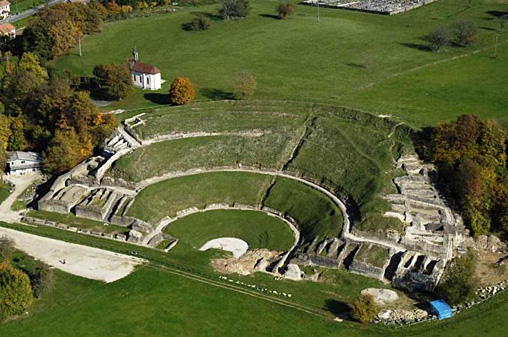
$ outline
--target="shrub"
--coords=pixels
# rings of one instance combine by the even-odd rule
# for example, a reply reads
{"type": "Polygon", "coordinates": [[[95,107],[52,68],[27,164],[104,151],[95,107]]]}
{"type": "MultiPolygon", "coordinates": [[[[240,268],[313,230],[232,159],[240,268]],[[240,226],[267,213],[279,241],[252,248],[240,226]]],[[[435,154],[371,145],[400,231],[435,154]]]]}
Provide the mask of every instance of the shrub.
{"type": "Polygon", "coordinates": [[[227,20],[234,18],[243,18],[247,17],[250,11],[250,0],[221,0],[221,5],[218,10],[220,16],[227,20]]]}
{"type": "Polygon", "coordinates": [[[11,259],[11,258],[13,250],[13,245],[11,240],[6,237],[0,237],[0,268],[2,265],[9,264],[11,259]]]}
{"type": "Polygon", "coordinates": [[[235,98],[245,100],[252,99],[257,85],[256,81],[254,77],[251,73],[245,72],[241,72],[237,74],[235,85],[235,98]]]}
{"type": "Polygon", "coordinates": [[[444,295],[451,304],[456,304],[468,301],[474,297],[476,288],[478,287],[478,280],[474,275],[476,260],[476,255],[471,251],[466,254],[450,261],[446,268],[443,278],[438,287],[438,291],[444,295]]]}
{"type": "Polygon", "coordinates": [[[360,322],[364,323],[369,322],[374,319],[377,314],[379,310],[375,302],[373,297],[370,295],[360,295],[352,302],[351,307],[351,314],[353,318],[360,322]]]}
{"type": "Polygon", "coordinates": [[[0,270],[0,319],[3,320],[11,316],[20,314],[32,303],[33,299],[32,291],[30,285],[30,281],[27,275],[21,271],[13,267],[10,265],[3,266],[0,270]]]}
{"type": "Polygon", "coordinates": [[[38,261],[36,267],[29,273],[29,277],[33,293],[36,298],[40,298],[43,294],[52,288],[53,284],[53,270],[49,268],[46,264],[38,261]]]}
{"type": "Polygon", "coordinates": [[[284,19],[287,17],[292,15],[294,11],[294,7],[293,3],[289,0],[284,0],[286,1],[280,1],[277,6],[276,9],[278,15],[280,19],[284,19]]]}
{"type": "Polygon", "coordinates": [[[170,95],[170,99],[173,104],[182,105],[187,104],[193,101],[195,97],[195,92],[191,82],[189,78],[182,77],[178,77],[172,82],[169,94],[170,95]]]}
{"type": "Polygon", "coordinates": [[[208,30],[211,26],[211,20],[203,15],[199,15],[192,20],[190,24],[190,29],[194,31],[203,31],[208,30]]]}
{"type": "Polygon", "coordinates": [[[430,32],[430,34],[426,37],[427,41],[431,44],[432,49],[433,49],[438,52],[445,46],[449,45],[450,41],[451,41],[449,29],[441,27],[440,28],[436,28],[430,32]]]}
{"type": "Polygon", "coordinates": [[[476,25],[474,22],[466,20],[462,20],[455,23],[452,27],[455,42],[461,46],[468,46],[476,42],[478,38],[478,30],[476,25]]]}

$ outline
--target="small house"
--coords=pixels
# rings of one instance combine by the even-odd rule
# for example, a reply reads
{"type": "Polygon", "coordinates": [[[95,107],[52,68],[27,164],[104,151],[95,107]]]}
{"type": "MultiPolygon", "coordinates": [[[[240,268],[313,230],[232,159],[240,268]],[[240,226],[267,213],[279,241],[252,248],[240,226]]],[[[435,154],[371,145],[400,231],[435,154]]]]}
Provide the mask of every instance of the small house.
{"type": "Polygon", "coordinates": [[[39,153],[31,152],[14,151],[9,154],[8,159],[8,170],[9,174],[14,175],[18,175],[33,174],[40,173],[42,169],[42,159],[39,153]]]}
{"type": "Polygon", "coordinates": [[[436,314],[439,320],[441,320],[452,317],[453,315],[453,311],[451,308],[444,300],[440,299],[440,300],[431,301],[430,304],[434,313],[436,314]]]}
{"type": "Polygon", "coordinates": [[[161,89],[161,72],[158,68],[153,65],[148,64],[140,62],[137,50],[135,48],[133,51],[133,58],[131,62],[130,68],[132,76],[134,86],[144,89],[153,90],[157,90],[161,89]]]}
{"type": "Polygon", "coordinates": [[[0,24],[0,36],[6,36],[12,39],[16,37],[16,31],[15,27],[11,24],[10,23],[6,23],[4,24],[0,24]]]}
{"type": "Polygon", "coordinates": [[[0,0],[0,19],[4,19],[10,16],[10,4],[8,1],[4,0],[0,0]]]}

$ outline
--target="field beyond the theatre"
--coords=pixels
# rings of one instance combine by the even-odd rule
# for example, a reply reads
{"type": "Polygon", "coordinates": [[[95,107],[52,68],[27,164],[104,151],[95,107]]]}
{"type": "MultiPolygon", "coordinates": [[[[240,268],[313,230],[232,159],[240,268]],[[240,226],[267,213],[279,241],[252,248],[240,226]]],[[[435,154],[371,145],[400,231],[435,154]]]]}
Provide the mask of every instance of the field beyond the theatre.
{"type": "Polygon", "coordinates": [[[321,8],[321,21],[317,23],[317,8],[309,6],[296,5],[295,14],[285,21],[274,18],[276,1],[253,0],[251,14],[247,19],[228,22],[217,19],[215,5],[179,9],[173,14],[123,20],[106,24],[103,32],[87,37],[83,43],[83,57],[79,57],[76,50],[54,63],[58,70],[69,70],[74,74],[91,76],[94,65],[112,62],[123,63],[131,57],[132,48],[136,45],[141,61],[155,65],[162,70],[162,78],[168,81],[158,93],[136,90],[133,95],[107,108],[137,108],[167,103],[166,95],[170,82],[177,76],[189,77],[197,89],[199,99],[222,99],[231,97],[234,86],[235,75],[240,71],[249,71],[256,77],[258,84],[254,98],[300,100],[350,106],[376,113],[391,114],[418,126],[452,119],[463,113],[476,113],[487,118],[503,118],[508,104],[508,96],[503,82],[506,77],[508,52],[507,33],[500,30],[500,14],[508,12],[507,1],[453,0],[441,0],[404,14],[388,16],[352,11],[321,8]],[[429,51],[427,42],[421,39],[435,27],[448,26],[462,19],[474,21],[479,27],[479,43],[469,48],[449,47],[438,53],[429,51]],[[183,31],[182,26],[201,12],[213,19],[213,24],[209,31],[197,32],[183,31]],[[493,59],[495,35],[499,35],[499,58],[493,59]]]}

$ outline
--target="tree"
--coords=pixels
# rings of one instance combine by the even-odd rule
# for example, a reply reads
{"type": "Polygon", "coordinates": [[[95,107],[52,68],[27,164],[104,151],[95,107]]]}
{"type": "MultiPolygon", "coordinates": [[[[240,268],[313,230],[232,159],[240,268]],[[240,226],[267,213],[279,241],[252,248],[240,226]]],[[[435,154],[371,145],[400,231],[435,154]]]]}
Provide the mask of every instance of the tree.
{"type": "Polygon", "coordinates": [[[277,13],[280,19],[284,19],[287,17],[292,15],[294,11],[294,6],[291,0],[282,0],[281,2],[280,0],[276,8],[277,13]]]}
{"type": "Polygon", "coordinates": [[[107,64],[105,65],[99,65],[95,67],[93,71],[96,82],[105,97],[109,99],[120,100],[126,97],[132,91],[132,76],[128,67],[126,64],[107,64]]]}
{"type": "Polygon", "coordinates": [[[472,299],[478,286],[478,280],[475,275],[476,256],[471,250],[469,252],[460,257],[458,257],[449,262],[446,268],[443,278],[440,283],[437,290],[445,295],[448,301],[452,304],[458,304],[472,299]]]}
{"type": "Polygon", "coordinates": [[[250,0],[221,0],[221,5],[218,11],[220,16],[221,16],[226,20],[238,18],[244,18],[248,16],[250,11],[250,0]]]}
{"type": "Polygon", "coordinates": [[[32,291],[30,285],[30,281],[27,275],[9,264],[0,268],[0,319],[5,319],[11,316],[20,314],[32,303],[33,299],[32,291]]]}
{"type": "Polygon", "coordinates": [[[237,99],[248,100],[253,98],[257,83],[254,77],[251,73],[247,72],[241,72],[237,74],[235,84],[235,95],[237,99]]]}
{"type": "Polygon", "coordinates": [[[441,49],[449,44],[451,40],[450,33],[448,29],[443,27],[433,29],[426,38],[429,43],[430,43],[432,48],[438,53],[441,49]]]}
{"type": "Polygon", "coordinates": [[[452,27],[455,42],[461,46],[468,46],[476,42],[478,38],[478,29],[475,23],[471,21],[465,20],[461,20],[454,23],[452,27]]]}
{"type": "Polygon", "coordinates": [[[51,51],[52,58],[58,57],[63,55],[70,49],[76,45],[77,38],[82,34],[81,32],[74,24],[71,20],[64,20],[50,27],[49,33],[52,40],[53,44],[51,51]]]}
{"type": "Polygon", "coordinates": [[[68,170],[75,166],[80,162],[88,157],[92,154],[93,147],[91,143],[91,139],[84,135],[81,140],[80,138],[73,129],[68,130],[57,130],[54,137],[51,141],[44,155],[44,167],[45,171],[55,174],[68,170]]]}
{"type": "Polygon", "coordinates": [[[173,104],[182,105],[187,104],[193,101],[195,97],[195,92],[191,82],[189,78],[183,77],[178,77],[172,82],[169,94],[170,95],[170,99],[173,104]]]}
{"type": "Polygon", "coordinates": [[[207,30],[210,28],[211,24],[211,20],[205,16],[203,15],[198,15],[197,17],[193,18],[193,19],[190,24],[190,29],[196,31],[202,31],[207,30]]]}
{"type": "Polygon", "coordinates": [[[351,307],[351,314],[353,318],[360,322],[365,323],[369,322],[377,316],[379,310],[372,295],[360,295],[352,302],[351,307]]]}
{"type": "Polygon", "coordinates": [[[53,270],[49,268],[49,266],[39,261],[37,261],[35,268],[28,273],[33,293],[36,298],[39,298],[45,293],[52,288],[54,282],[53,275],[53,270]]]}

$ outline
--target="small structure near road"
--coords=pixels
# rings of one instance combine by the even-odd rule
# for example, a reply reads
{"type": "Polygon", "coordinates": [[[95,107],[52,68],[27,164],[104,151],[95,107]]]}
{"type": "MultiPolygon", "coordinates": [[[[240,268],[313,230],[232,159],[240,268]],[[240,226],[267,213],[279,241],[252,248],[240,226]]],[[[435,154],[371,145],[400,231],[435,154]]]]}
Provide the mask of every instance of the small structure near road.
{"type": "Polygon", "coordinates": [[[5,0],[0,0],[0,19],[4,19],[10,16],[10,2],[9,2],[5,0]]]}
{"type": "Polygon", "coordinates": [[[130,68],[132,76],[134,86],[144,89],[155,90],[161,89],[162,80],[161,79],[161,72],[158,68],[153,65],[143,63],[139,61],[139,55],[135,47],[133,53],[133,58],[131,62],[130,68]]]}
{"type": "Polygon", "coordinates": [[[16,36],[16,27],[9,23],[4,23],[6,24],[0,24],[0,37],[5,36],[6,36],[11,39],[14,39],[16,36]]]}
{"type": "Polygon", "coordinates": [[[440,299],[440,300],[431,301],[430,304],[433,310],[437,316],[439,320],[441,320],[452,317],[453,316],[453,312],[451,308],[444,300],[440,299]]]}
{"type": "Polygon", "coordinates": [[[12,175],[16,175],[35,174],[40,173],[42,169],[42,159],[39,153],[31,152],[14,151],[9,154],[8,161],[8,173],[12,175]]]}

